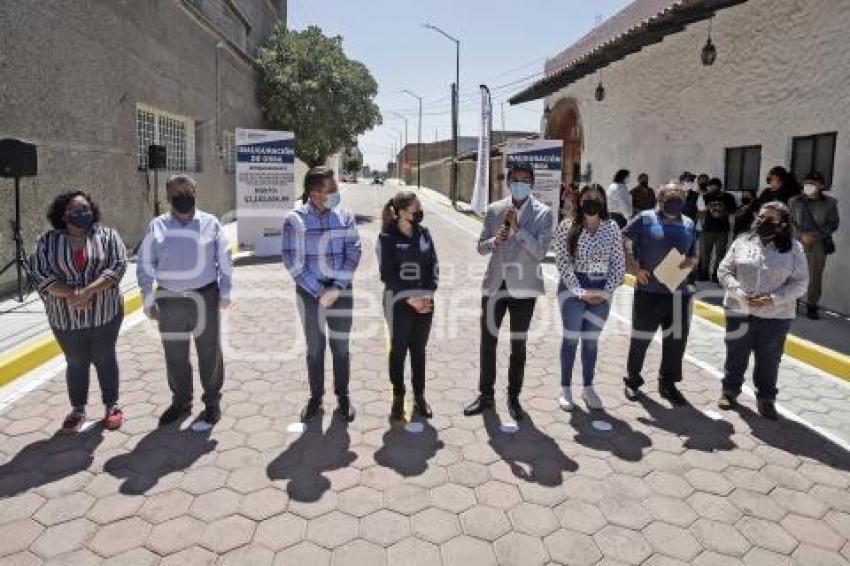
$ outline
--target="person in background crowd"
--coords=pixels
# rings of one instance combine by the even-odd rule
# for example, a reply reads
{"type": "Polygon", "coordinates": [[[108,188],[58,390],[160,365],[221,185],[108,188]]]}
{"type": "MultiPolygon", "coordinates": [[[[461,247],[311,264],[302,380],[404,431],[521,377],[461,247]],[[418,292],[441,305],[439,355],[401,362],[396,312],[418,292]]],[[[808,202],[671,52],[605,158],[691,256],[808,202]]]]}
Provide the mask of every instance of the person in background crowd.
{"type": "Polygon", "coordinates": [[[719,178],[711,178],[708,183],[706,192],[703,197],[706,209],[701,236],[699,279],[705,281],[716,281],[717,266],[725,255],[729,242],[729,236],[731,228],[731,218],[737,208],[736,200],[732,195],[722,190],[723,184],[719,178]]]}
{"type": "MultiPolygon", "coordinates": [[[[689,171],[685,171],[680,175],[679,180],[685,191],[685,202],[683,210],[683,214],[696,222],[698,227],[701,226],[701,217],[700,213],[704,210],[704,204],[701,200],[703,189],[696,182],[697,177],[689,171]]],[[[699,177],[705,180],[707,188],[708,175],[703,174],[699,177]]]]}
{"type": "Polygon", "coordinates": [[[119,284],[124,275],[127,261],[125,245],[116,230],[99,224],[100,214],[99,208],[89,195],[76,189],[56,196],[46,214],[52,228],[40,236],[31,263],[31,274],[44,303],[50,327],[64,354],[67,363],[66,380],[71,409],[59,432],[68,434],[78,432],[85,423],[91,365],[95,366],[105,408],[104,427],[110,430],[119,429],[123,421],[123,414],[119,406],[119,369],[116,352],[116,344],[124,313],[124,305],[119,284]]]}
{"type": "Polygon", "coordinates": [[[560,205],[559,212],[559,221],[571,217],[578,193],[578,185],[573,182],[568,183],[561,183],[560,205]]]}
{"type": "Polygon", "coordinates": [[[818,306],[822,292],[822,282],[827,256],[835,252],[835,245],[833,237],[839,226],[839,214],[836,199],[824,194],[825,181],[823,175],[814,171],[803,180],[803,194],[790,200],[790,211],[795,236],[801,240],[808,260],[809,278],[809,285],[806,298],[807,316],[814,320],[819,318],[818,306]]]}
{"type": "Polygon", "coordinates": [[[696,180],[697,184],[697,189],[700,194],[705,194],[709,187],[710,178],[708,174],[703,173],[698,176],[696,180]]]}
{"type": "Polygon", "coordinates": [[[632,205],[632,217],[646,210],[651,210],[655,208],[657,201],[655,191],[649,184],[649,177],[647,173],[642,173],[638,175],[638,184],[631,189],[632,205]]]}
{"type": "Polygon", "coordinates": [[[350,401],[349,388],[350,371],[349,338],[352,325],[353,300],[352,281],[361,257],[361,245],[356,226],[355,215],[340,206],[340,194],[331,169],[326,167],[313,167],[305,175],[303,203],[286,214],[283,225],[282,256],[284,265],[296,283],[296,299],[307,345],[307,368],[310,392],[310,398],[301,413],[302,422],[312,421],[322,409],[325,375],[325,350],[329,341],[333,361],[334,389],[338,402],[337,415],[347,422],[353,421],[357,413],[350,401]]]}
{"type": "Polygon", "coordinates": [[[534,170],[528,163],[511,164],[507,178],[510,196],[489,205],[486,211],[483,228],[477,244],[478,253],[490,256],[482,287],[479,397],[464,409],[464,414],[468,416],[479,414],[494,407],[494,388],[496,377],[496,359],[498,334],[505,315],[510,314],[511,351],[508,374],[508,410],[515,422],[524,418],[524,412],[519,401],[525,372],[527,335],[533,314],[537,297],[544,293],[541,263],[545,257],[552,239],[553,221],[551,209],[533,196],[534,170]]]}
{"type": "Polygon", "coordinates": [[[619,227],[608,216],[604,189],[599,185],[588,185],[581,190],[572,219],[566,220],[559,225],[555,239],[556,263],[559,274],[558,296],[563,326],[563,334],[560,352],[561,364],[561,394],[558,404],[566,411],[573,410],[572,375],[579,339],[582,347],[583,398],[589,409],[602,409],[603,405],[593,386],[599,336],[609,313],[611,297],[623,281],[625,273],[625,259],[622,238],[619,227]]]}
{"type": "Polygon", "coordinates": [[[137,277],[143,300],[144,312],[149,319],[157,320],[165,356],[167,378],[172,394],[172,404],[160,415],[159,424],[163,426],[183,419],[191,413],[193,394],[193,381],[190,357],[190,340],[194,337],[205,408],[198,420],[212,427],[221,417],[220,402],[225,373],[220,334],[220,310],[229,307],[232,282],[232,260],[229,240],[219,219],[196,208],[196,182],[188,175],[173,175],[166,183],[167,196],[171,204],[171,211],[161,215],[150,222],[138,254],[137,277]]]}
{"type": "Polygon", "coordinates": [[[685,191],[679,183],[671,182],[660,190],[658,197],[659,202],[657,210],[643,212],[629,223],[622,234],[632,242],[632,250],[628,262],[631,272],[635,274],[637,281],[633,305],[632,331],[625,380],[625,395],[630,400],[637,400],[640,395],[639,388],[645,383],[642,373],[646,352],[656,331],[661,328],[663,337],[661,367],[659,373],[659,393],[676,406],[686,405],[687,401],[675,385],[682,379],[682,363],[690,325],[693,287],[686,279],[672,292],[655,277],[654,270],[673,249],[685,256],[679,269],[692,271],[698,264],[698,234],[695,223],[682,213],[685,201],[685,191]]]}
{"type": "Polygon", "coordinates": [[[423,213],[421,203],[414,192],[400,190],[384,207],[382,213],[382,230],[379,236],[377,250],[380,267],[380,276],[385,285],[384,307],[390,333],[389,374],[393,389],[393,400],[390,415],[391,420],[398,421],[404,418],[405,381],[404,377],[405,359],[410,352],[411,379],[414,397],[414,410],[427,419],[433,415],[424,395],[425,380],[426,349],[433,318],[433,296],[438,286],[438,261],[434,242],[427,228],[422,225],[423,213]]]}
{"type": "Polygon", "coordinates": [[[632,217],[632,198],[628,188],[629,170],[621,169],[615,175],[612,183],[608,188],[606,192],[606,197],[608,204],[609,212],[611,219],[615,220],[620,228],[624,227],[629,219],[632,217]]]}
{"type": "Polygon", "coordinates": [[[776,166],[770,169],[766,179],[768,186],[758,197],[750,202],[748,206],[739,209],[740,227],[745,231],[749,230],[752,225],[756,215],[763,205],[769,202],[778,201],[787,205],[793,197],[800,195],[802,190],[795,177],[782,166],[776,166]]]}
{"type": "Polygon", "coordinates": [[[753,217],[749,215],[750,205],[757,199],[757,193],[756,189],[750,188],[741,190],[741,196],[740,203],[734,216],[733,229],[733,234],[735,238],[742,233],[749,231],[751,229],[753,217]]]}
{"type": "Polygon", "coordinates": [[[717,406],[727,411],[735,406],[743,384],[750,357],[754,353],[755,362],[753,376],[759,414],[773,421],[778,418],[775,404],[778,371],[787,335],[796,313],[796,301],[805,294],[808,281],[808,271],[805,254],[801,243],[793,239],[789,209],[782,202],[773,201],[762,206],[751,232],[737,238],[719,267],[718,276],[726,292],[724,304],[726,308],[726,345],[727,353],[721,395],[717,406]]]}

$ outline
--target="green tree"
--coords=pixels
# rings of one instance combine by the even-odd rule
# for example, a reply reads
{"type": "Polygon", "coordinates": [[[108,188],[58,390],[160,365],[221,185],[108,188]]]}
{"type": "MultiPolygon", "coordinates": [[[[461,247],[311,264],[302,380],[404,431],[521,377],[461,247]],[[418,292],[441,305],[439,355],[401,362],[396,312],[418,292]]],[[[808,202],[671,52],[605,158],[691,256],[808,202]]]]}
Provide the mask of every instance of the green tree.
{"type": "Polygon", "coordinates": [[[311,26],[302,31],[289,31],[280,25],[274,30],[268,46],[261,49],[258,58],[258,102],[269,127],[294,132],[296,139],[296,156],[310,166],[320,165],[341,148],[354,145],[358,135],[382,123],[380,112],[374,101],[377,91],[377,83],[363,64],[348,58],[342,48],[342,37],[326,37],[318,27],[311,26]]]}

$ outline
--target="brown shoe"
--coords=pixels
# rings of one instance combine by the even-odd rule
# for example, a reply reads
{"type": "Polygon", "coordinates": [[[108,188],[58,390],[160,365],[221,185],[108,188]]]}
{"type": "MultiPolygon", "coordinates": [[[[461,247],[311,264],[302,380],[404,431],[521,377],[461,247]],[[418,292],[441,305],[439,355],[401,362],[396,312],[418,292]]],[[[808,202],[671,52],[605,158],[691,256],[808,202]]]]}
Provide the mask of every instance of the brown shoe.
{"type": "Polygon", "coordinates": [[[758,400],[757,404],[757,408],[760,415],[766,419],[775,421],[779,419],[779,415],[776,409],[773,401],[765,400],[758,400]]]}
{"type": "Polygon", "coordinates": [[[718,407],[722,410],[730,410],[737,406],[737,396],[724,392],[720,397],[717,403],[718,407]]]}

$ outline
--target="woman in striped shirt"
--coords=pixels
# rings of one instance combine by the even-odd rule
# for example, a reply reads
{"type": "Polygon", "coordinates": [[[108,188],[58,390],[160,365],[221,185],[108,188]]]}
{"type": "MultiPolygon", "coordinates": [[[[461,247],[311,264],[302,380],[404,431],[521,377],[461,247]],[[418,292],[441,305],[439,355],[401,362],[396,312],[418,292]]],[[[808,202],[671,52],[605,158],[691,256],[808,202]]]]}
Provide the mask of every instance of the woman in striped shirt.
{"type": "Polygon", "coordinates": [[[126,267],[126,250],[118,231],[98,224],[100,213],[97,206],[87,194],[81,191],[70,191],[56,197],[48,210],[47,217],[53,227],[39,238],[35,254],[32,258],[32,275],[45,305],[49,323],[67,361],[66,379],[72,411],[64,420],[61,432],[70,433],[79,431],[85,421],[88,396],[90,365],[95,365],[106,411],[103,425],[110,430],[120,428],[124,417],[118,406],[119,374],[116,351],[116,343],[123,316],[123,301],[119,286],[126,267]]]}

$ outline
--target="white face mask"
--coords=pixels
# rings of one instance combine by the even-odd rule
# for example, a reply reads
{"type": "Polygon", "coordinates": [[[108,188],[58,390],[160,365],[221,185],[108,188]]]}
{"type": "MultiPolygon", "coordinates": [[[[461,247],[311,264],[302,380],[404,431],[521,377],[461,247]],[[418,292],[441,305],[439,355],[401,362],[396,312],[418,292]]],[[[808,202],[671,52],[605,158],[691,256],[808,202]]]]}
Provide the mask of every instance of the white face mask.
{"type": "Polygon", "coordinates": [[[811,197],[816,197],[819,193],[819,187],[814,184],[805,184],[803,188],[805,195],[811,197]]]}

